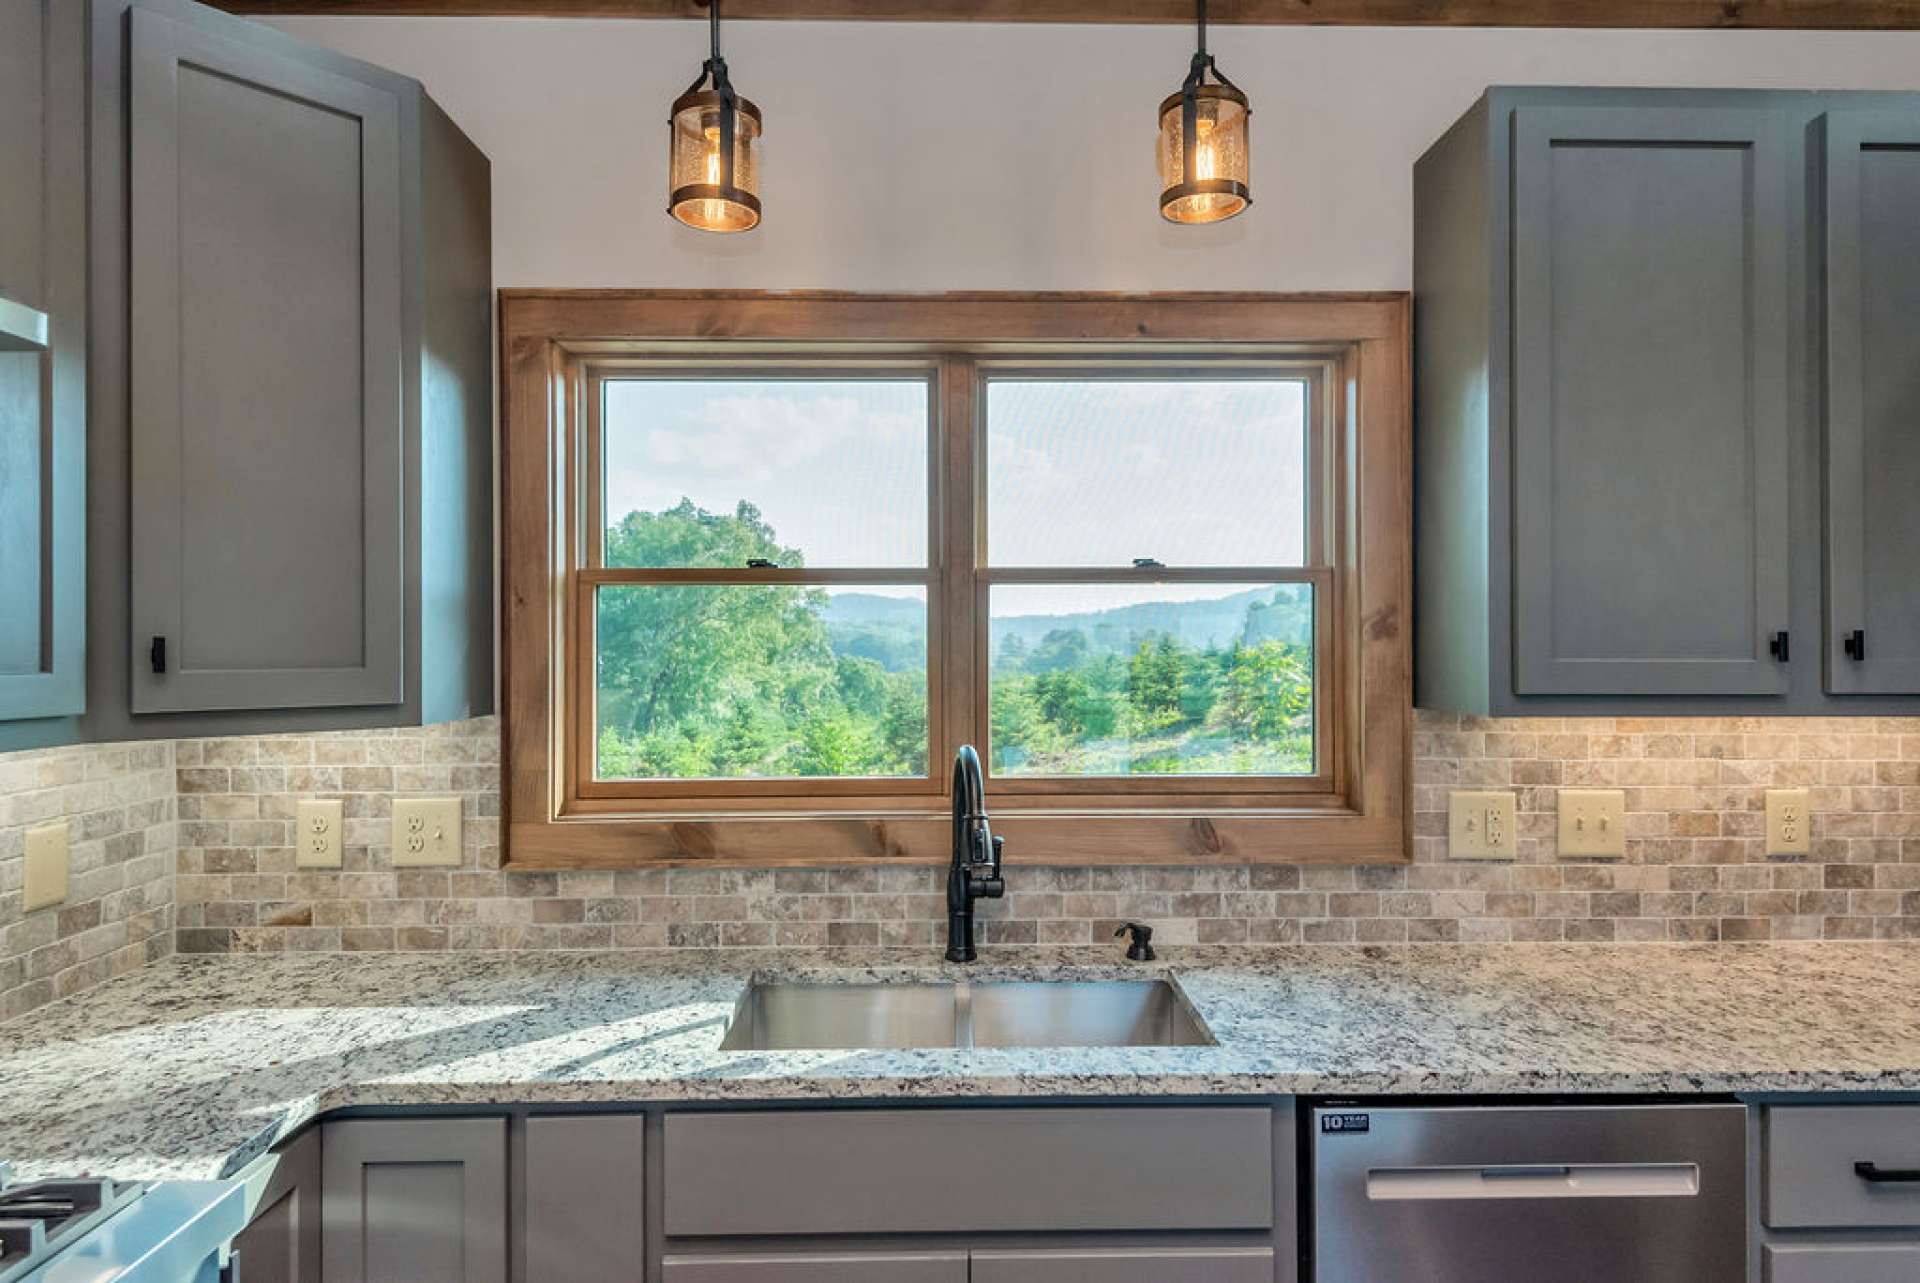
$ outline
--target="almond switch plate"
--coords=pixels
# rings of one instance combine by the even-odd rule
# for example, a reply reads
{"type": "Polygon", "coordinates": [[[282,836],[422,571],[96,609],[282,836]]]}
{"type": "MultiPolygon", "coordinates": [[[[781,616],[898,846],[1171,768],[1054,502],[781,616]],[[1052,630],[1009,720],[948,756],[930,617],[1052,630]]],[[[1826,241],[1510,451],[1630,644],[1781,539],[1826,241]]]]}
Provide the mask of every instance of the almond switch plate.
{"type": "Polygon", "coordinates": [[[1809,791],[1805,789],[1769,789],[1766,794],[1767,855],[1809,854],[1811,850],[1809,791]]]}
{"type": "Polygon", "coordinates": [[[68,826],[63,822],[30,829],[25,836],[23,911],[29,912],[66,901],[69,893],[69,843],[68,826]]]}
{"type": "Polygon", "coordinates": [[[459,865],[462,859],[461,804],[459,799],[397,799],[393,801],[393,863],[395,867],[459,865]]]}
{"type": "Polygon", "coordinates": [[[340,868],[343,863],[342,835],[343,817],[343,802],[338,799],[307,799],[298,801],[296,811],[295,866],[309,868],[340,868]]]}
{"type": "Polygon", "coordinates": [[[1516,796],[1510,791],[1470,791],[1462,790],[1449,793],[1449,856],[1455,859],[1512,860],[1518,855],[1515,830],[1516,814],[1516,796]]]}
{"type": "Polygon", "coordinates": [[[1560,789],[1557,796],[1558,816],[1558,854],[1562,857],[1625,857],[1625,799],[1623,789],[1560,789]]]}

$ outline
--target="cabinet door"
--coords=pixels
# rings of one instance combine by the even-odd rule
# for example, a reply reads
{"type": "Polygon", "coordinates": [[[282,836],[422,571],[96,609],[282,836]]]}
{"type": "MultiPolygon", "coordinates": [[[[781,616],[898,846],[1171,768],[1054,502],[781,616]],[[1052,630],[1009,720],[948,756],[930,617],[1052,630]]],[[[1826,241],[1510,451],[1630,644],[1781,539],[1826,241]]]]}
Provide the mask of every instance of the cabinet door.
{"type": "Polygon", "coordinates": [[[1764,1283],[1911,1283],[1920,1276],[1920,1244],[1909,1243],[1893,1245],[1837,1245],[1769,1246],[1764,1249],[1764,1283]]]}
{"type": "Polygon", "coordinates": [[[664,1283],[968,1283],[968,1259],[965,1253],[872,1253],[787,1255],[783,1254],[692,1256],[668,1256],[664,1262],[664,1283]]]}
{"type": "Polygon", "coordinates": [[[506,1144],[504,1119],[406,1119],[398,1120],[351,1120],[325,1124],[322,1136],[322,1257],[326,1283],[506,1283],[506,1144]]]}
{"type": "Polygon", "coordinates": [[[45,0],[0,0],[0,604],[0,722],[77,715],[84,707],[85,348],[84,73],[82,7],[45,0]]]}
{"type": "Polygon", "coordinates": [[[1833,113],[1825,121],[1826,213],[1826,384],[1828,629],[1825,658],[1828,690],[1833,693],[1920,694],[1920,501],[1920,267],[1920,112],[1833,113]]]}
{"type": "Polygon", "coordinates": [[[1525,107],[1514,111],[1512,233],[1512,545],[1515,690],[1522,694],[1715,695],[1783,693],[1788,672],[1768,651],[1771,635],[1787,628],[1790,239],[1789,175],[1801,145],[1769,110],[1525,107]]]}
{"type": "Polygon", "coordinates": [[[1179,1249],[1150,1247],[1045,1251],[1007,1251],[977,1252],[972,1255],[971,1283],[1272,1283],[1276,1269],[1271,1248],[1207,1248],[1179,1249]]]}
{"type": "Polygon", "coordinates": [[[320,1219],[321,1135],[318,1128],[310,1129],[283,1149],[271,1170],[246,1228],[234,1239],[233,1248],[241,1262],[238,1276],[246,1283],[321,1283],[320,1219]]]}
{"type": "Polygon", "coordinates": [[[580,1283],[642,1283],[646,1257],[645,1235],[644,1120],[641,1116],[586,1115],[528,1118],[525,1145],[525,1278],[532,1280],[576,1280],[580,1283]]]}
{"type": "Polygon", "coordinates": [[[135,712],[397,704],[402,698],[404,636],[399,99],[394,92],[219,35],[219,14],[189,23],[136,3],[130,14],[131,700],[135,712]]]}

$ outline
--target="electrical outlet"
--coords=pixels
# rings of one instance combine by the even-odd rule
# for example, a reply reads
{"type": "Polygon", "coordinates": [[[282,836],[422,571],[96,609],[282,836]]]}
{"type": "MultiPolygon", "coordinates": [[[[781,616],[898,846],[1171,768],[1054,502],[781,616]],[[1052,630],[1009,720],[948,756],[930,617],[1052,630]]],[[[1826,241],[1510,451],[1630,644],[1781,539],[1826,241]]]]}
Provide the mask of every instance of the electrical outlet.
{"type": "Polygon", "coordinates": [[[396,867],[458,865],[462,857],[461,826],[461,804],[459,799],[397,799],[393,800],[393,863],[396,867]]]}
{"type": "Polygon", "coordinates": [[[70,864],[68,825],[63,822],[30,829],[25,836],[23,911],[27,912],[61,903],[68,898],[70,864]]]}
{"type": "Polygon", "coordinates": [[[1557,796],[1558,816],[1558,854],[1562,857],[1625,857],[1625,798],[1623,789],[1560,789],[1557,796]]]}
{"type": "Polygon", "coordinates": [[[1811,850],[1809,792],[1805,789],[1769,789],[1766,794],[1767,854],[1772,855],[1809,854],[1811,850]]]}
{"type": "Polygon", "coordinates": [[[298,801],[296,809],[296,866],[308,868],[340,868],[343,862],[342,840],[343,804],[339,799],[309,799],[298,801]]]}
{"type": "Polygon", "coordinates": [[[1449,855],[1456,859],[1510,860],[1516,857],[1516,797],[1510,791],[1455,791],[1449,794],[1449,855]]]}

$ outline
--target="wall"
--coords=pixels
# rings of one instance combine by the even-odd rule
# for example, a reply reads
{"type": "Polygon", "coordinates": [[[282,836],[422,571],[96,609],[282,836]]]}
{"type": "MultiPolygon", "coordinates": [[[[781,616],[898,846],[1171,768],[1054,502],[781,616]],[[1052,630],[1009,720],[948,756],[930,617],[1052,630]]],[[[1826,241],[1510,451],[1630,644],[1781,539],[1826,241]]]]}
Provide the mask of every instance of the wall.
{"type": "Polygon", "coordinates": [[[11,1017],[173,952],[174,776],[173,745],[164,743],[90,746],[0,755],[0,1019],[11,1017]],[[22,914],[25,831],[58,821],[68,824],[70,847],[70,894],[64,904],[22,914]]]}
{"type": "Polygon", "coordinates": [[[418,76],[493,160],[496,276],[498,285],[904,289],[1382,289],[1411,287],[1411,163],[1492,82],[1920,88],[1920,33],[1536,31],[1321,28],[1219,28],[1213,43],[1223,69],[1252,95],[1256,207],[1249,215],[1212,228],[1171,228],[1157,217],[1153,148],[1156,105],[1184,76],[1193,39],[1188,27],[736,22],[725,31],[734,83],[766,112],[765,224],[750,236],[718,237],[679,228],[665,214],[665,112],[706,56],[704,22],[289,17],[285,29],[418,76]]]}
{"type": "MultiPolygon", "coordinates": [[[[1008,898],[983,904],[986,942],[1102,944],[1124,918],[1151,922],[1164,942],[1620,941],[1920,938],[1920,719],[1468,720],[1421,714],[1416,732],[1415,861],[1408,867],[1051,868],[1044,851],[1009,849],[1008,898]],[[1459,786],[1518,789],[1520,856],[1513,864],[1452,863],[1445,856],[1445,792],[1459,786]],[[1625,860],[1559,860],[1554,852],[1554,790],[1559,786],[1623,786],[1629,806],[1625,860]],[[1812,789],[1814,852],[1806,858],[1768,859],[1763,844],[1763,790],[1774,785],[1812,789]]],[[[664,947],[879,944],[932,948],[945,920],[940,870],[922,867],[815,870],[667,870],[499,874],[497,724],[485,719],[427,730],[278,739],[189,741],[178,745],[181,837],[177,893],[182,951],[664,947]],[[386,818],[392,791],[461,795],[466,813],[464,866],[453,870],[392,870],[386,818]],[[290,824],[295,798],[311,793],[346,798],[346,871],[294,871],[290,824]]]]}

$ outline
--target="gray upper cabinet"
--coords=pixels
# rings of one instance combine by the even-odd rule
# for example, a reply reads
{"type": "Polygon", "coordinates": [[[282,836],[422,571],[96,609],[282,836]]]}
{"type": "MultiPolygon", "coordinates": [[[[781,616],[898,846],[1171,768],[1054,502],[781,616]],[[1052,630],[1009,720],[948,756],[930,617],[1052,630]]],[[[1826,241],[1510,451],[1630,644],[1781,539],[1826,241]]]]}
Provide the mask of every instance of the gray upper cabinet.
{"type": "Polygon", "coordinates": [[[77,7],[50,0],[0,0],[0,751],[71,738],[85,702],[84,635],[86,281],[84,16],[77,7]]]}
{"type": "Polygon", "coordinates": [[[322,1266],[326,1283],[507,1283],[507,1148],[504,1118],[468,1119],[370,1119],[326,1123],[322,1130],[322,1266]]]}
{"type": "Polygon", "coordinates": [[[89,708],[81,733],[94,739],[411,725],[492,711],[490,175],[487,161],[414,81],[184,0],[91,0],[92,425],[89,708]]]}
{"type": "Polygon", "coordinates": [[[1525,106],[1513,112],[1513,629],[1516,694],[1779,694],[1786,680],[1765,639],[1788,626],[1787,392],[1788,228],[1787,176],[1792,148],[1782,121],[1765,111],[1525,106]]]}
{"type": "Polygon", "coordinates": [[[1825,178],[1825,373],[1827,609],[1825,664],[1828,691],[1850,694],[1920,694],[1920,335],[1920,105],[1900,111],[1839,110],[1827,113],[1821,123],[1825,178]]]}
{"type": "Polygon", "coordinates": [[[1415,167],[1416,449],[1416,702],[1424,708],[1493,715],[1916,712],[1920,687],[1920,587],[1903,571],[1920,555],[1920,520],[1898,503],[1920,483],[1914,366],[1920,286],[1920,163],[1912,95],[1675,90],[1493,89],[1415,167]],[[1828,300],[1819,302],[1822,196],[1830,207],[1828,300]],[[1828,432],[1820,432],[1821,351],[1831,363],[1828,432]],[[1843,641],[1866,629],[1868,660],[1847,661],[1843,641]],[[1827,193],[1818,184],[1819,123],[1827,118],[1827,193]],[[1868,288],[1841,263],[1871,261],[1868,288]]]}
{"type": "Polygon", "coordinates": [[[404,696],[400,189],[398,92],[228,38],[146,8],[130,16],[131,558],[134,712],[399,704],[404,696]]]}

